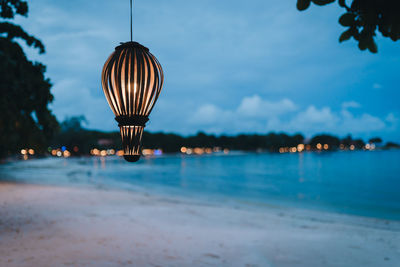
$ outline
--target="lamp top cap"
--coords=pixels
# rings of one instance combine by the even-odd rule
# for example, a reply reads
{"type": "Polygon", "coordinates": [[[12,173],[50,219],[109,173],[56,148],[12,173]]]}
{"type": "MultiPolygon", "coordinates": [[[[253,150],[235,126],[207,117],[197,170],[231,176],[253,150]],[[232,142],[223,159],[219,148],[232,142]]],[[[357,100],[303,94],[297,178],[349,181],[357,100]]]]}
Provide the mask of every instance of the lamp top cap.
{"type": "Polygon", "coordinates": [[[149,49],[146,47],[137,42],[131,41],[127,41],[129,42],[121,42],[120,45],[115,48],[115,50],[120,50],[126,48],[139,48],[145,50],[147,52],[149,52],[149,49]]]}

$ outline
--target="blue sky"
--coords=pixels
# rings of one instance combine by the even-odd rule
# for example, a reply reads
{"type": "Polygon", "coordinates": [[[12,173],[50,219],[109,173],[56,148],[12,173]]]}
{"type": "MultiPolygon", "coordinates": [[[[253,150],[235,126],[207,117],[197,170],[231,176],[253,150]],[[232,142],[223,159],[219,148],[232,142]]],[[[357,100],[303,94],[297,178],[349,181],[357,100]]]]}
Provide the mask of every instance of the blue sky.
{"type": "MultiPolygon", "coordinates": [[[[351,133],[356,137],[368,138],[377,135],[395,141],[400,141],[399,69],[400,57],[400,44],[378,37],[379,54],[359,51],[354,40],[339,44],[338,38],[343,29],[337,22],[339,16],[343,11],[334,4],[326,7],[313,6],[305,12],[296,11],[296,1],[262,0],[239,1],[235,0],[136,0],[134,8],[134,39],[149,48],[162,64],[166,76],[163,91],[151,115],[147,130],[192,134],[200,130],[211,133],[263,133],[271,131],[301,132],[308,136],[326,131],[342,136],[351,133]]],[[[29,17],[15,19],[30,33],[42,39],[48,52],[44,55],[37,55],[36,51],[27,48],[28,58],[47,64],[47,75],[54,84],[52,91],[55,97],[52,109],[60,121],[68,116],[85,115],[88,121],[88,128],[106,130],[117,130],[117,125],[107,104],[100,85],[100,75],[103,64],[116,45],[129,39],[129,0],[97,1],[72,0],[66,1],[36,0],[30,2],[29,17]]]]}

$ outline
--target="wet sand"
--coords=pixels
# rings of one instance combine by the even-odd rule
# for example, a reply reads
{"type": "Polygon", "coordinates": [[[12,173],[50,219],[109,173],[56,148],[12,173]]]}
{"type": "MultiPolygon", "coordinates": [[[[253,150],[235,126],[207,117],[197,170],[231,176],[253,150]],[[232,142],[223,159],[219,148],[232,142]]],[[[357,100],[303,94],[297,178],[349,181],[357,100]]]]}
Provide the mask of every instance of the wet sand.
{"type": "Polygon", "coordinates": [[[191,200],[159,196],[136,192],[22,184],[2,183],[0,187],[0,266],[400,266],[400,222],[333,214],[314,211],[269,207],[265,207],[254,209],[189,201],[191,200]]]}

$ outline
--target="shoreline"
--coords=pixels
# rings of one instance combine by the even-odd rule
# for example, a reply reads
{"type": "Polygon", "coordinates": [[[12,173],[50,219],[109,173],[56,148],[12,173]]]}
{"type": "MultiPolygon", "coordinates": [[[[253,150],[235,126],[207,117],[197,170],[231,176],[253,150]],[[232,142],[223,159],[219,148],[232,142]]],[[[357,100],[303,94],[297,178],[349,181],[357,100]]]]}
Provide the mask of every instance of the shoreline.
{"type": "MultiPolygon", "coordinates": [[[[294,152],[287,151],[283,152],[276,151],[253,149],[255,150],[231,150],[227,153],[221,152],[204,153],[200,154],[193,153],[189,154],[178,151],[174,152],[164,152],[159,155],[150,154],[152,155],[142,155],[141,158],[146,160],[159,158],[172,157],[182,156],[183,157],[199,157],[222,156],[235,156],[248,155],[261,154],[280,155],[302,153],[315,153],[319,154],[324,153],[349,153],[364,152],[368,153],[371,152],[394,151],[400,151],[400,147],[379,147],[372,149],[354,149],[356,150],[345,149],[319,150],[319,149],[298,151],[294,152]]],[[[91,153],[65,157],[63,156],[56,156],[46,153],[45,154],[33,155],[27,155],[25,160],[22,154],[17,154],[6,158],[0,159],[0,164],[4,164],[13,163],[29,160],[56,159],[61,159],[65,158],[74,159],[88,159],[93,158],[97,159],[104,158],[121,158],[123,161],[123,157],[115,154],[103,156],[90,154],[91,153]]]]}
{"type": "Polygon", "coordinates": [[[163,196],[141,192],[107,189],[84,188],[8,183],[0,183],[0,266],[53,266],[57,265],[98,266],[313,266],[394,266],[400,261],[400,222],[281,207],[266,207],[253,209],[188,200],[184,198],[163,196]]]}
{"type": "MultiPolygon", "coordinates": [[[[146,181],[123,179],[113,176],[115,170],[127,175],[132,169],[137,173],[144,173],[155,165],[151,162],[156,159],[146,159],[150,162],[144,162],[133,167],[117,157],[104,160],[92,157],[78,158],[46,158],[24,161],[16,161],[0,166],[0,183],[9,181],[23,184],[59,186],[72,188],[118,190],[135,193],[152,194],[169,198],[176,196],[180,199],[196,203],[205,202],[218,205],[235,206],[250,209],[256,209],[266,207],[275,207],[279,209],[314,211],[318,213],[332,214],[342,216],[358,217],[373,220],[400,221],[400,211],[381,209],[368,209],[357,210],[358,206],[349,206],[341,210],[342,206],[331,203],[321,205],[317,202],[303,202],[299,199],[274,197],[273,195],[265,196],[266,202],[256,197],[251,199],[251,195],[235,196],[216,192],[187,190],[184,185],[180,184],[169,185],[155,179],[153,183],[146,183],[146,181]]],[[[181,157],[168,156],[172,159],[181,159],[181,157]]],[[[158,169],[157,175],[162,176],[162,172],[158,169]]],[[[300,183],[304,182],[304,178],[301,179],[300,183]]]]}

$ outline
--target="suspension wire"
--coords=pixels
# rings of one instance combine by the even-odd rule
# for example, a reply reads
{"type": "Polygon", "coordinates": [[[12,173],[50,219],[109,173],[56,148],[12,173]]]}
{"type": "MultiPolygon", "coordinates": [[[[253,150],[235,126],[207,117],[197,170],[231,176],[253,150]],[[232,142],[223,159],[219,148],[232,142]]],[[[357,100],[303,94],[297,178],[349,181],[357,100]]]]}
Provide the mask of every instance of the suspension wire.
{"type": "Polygon", "coordinates": [[[133,5],[132,0],[130,0],[130,29],[131,43],[133,40],[133,11],[132,13],[133,5]]]}

